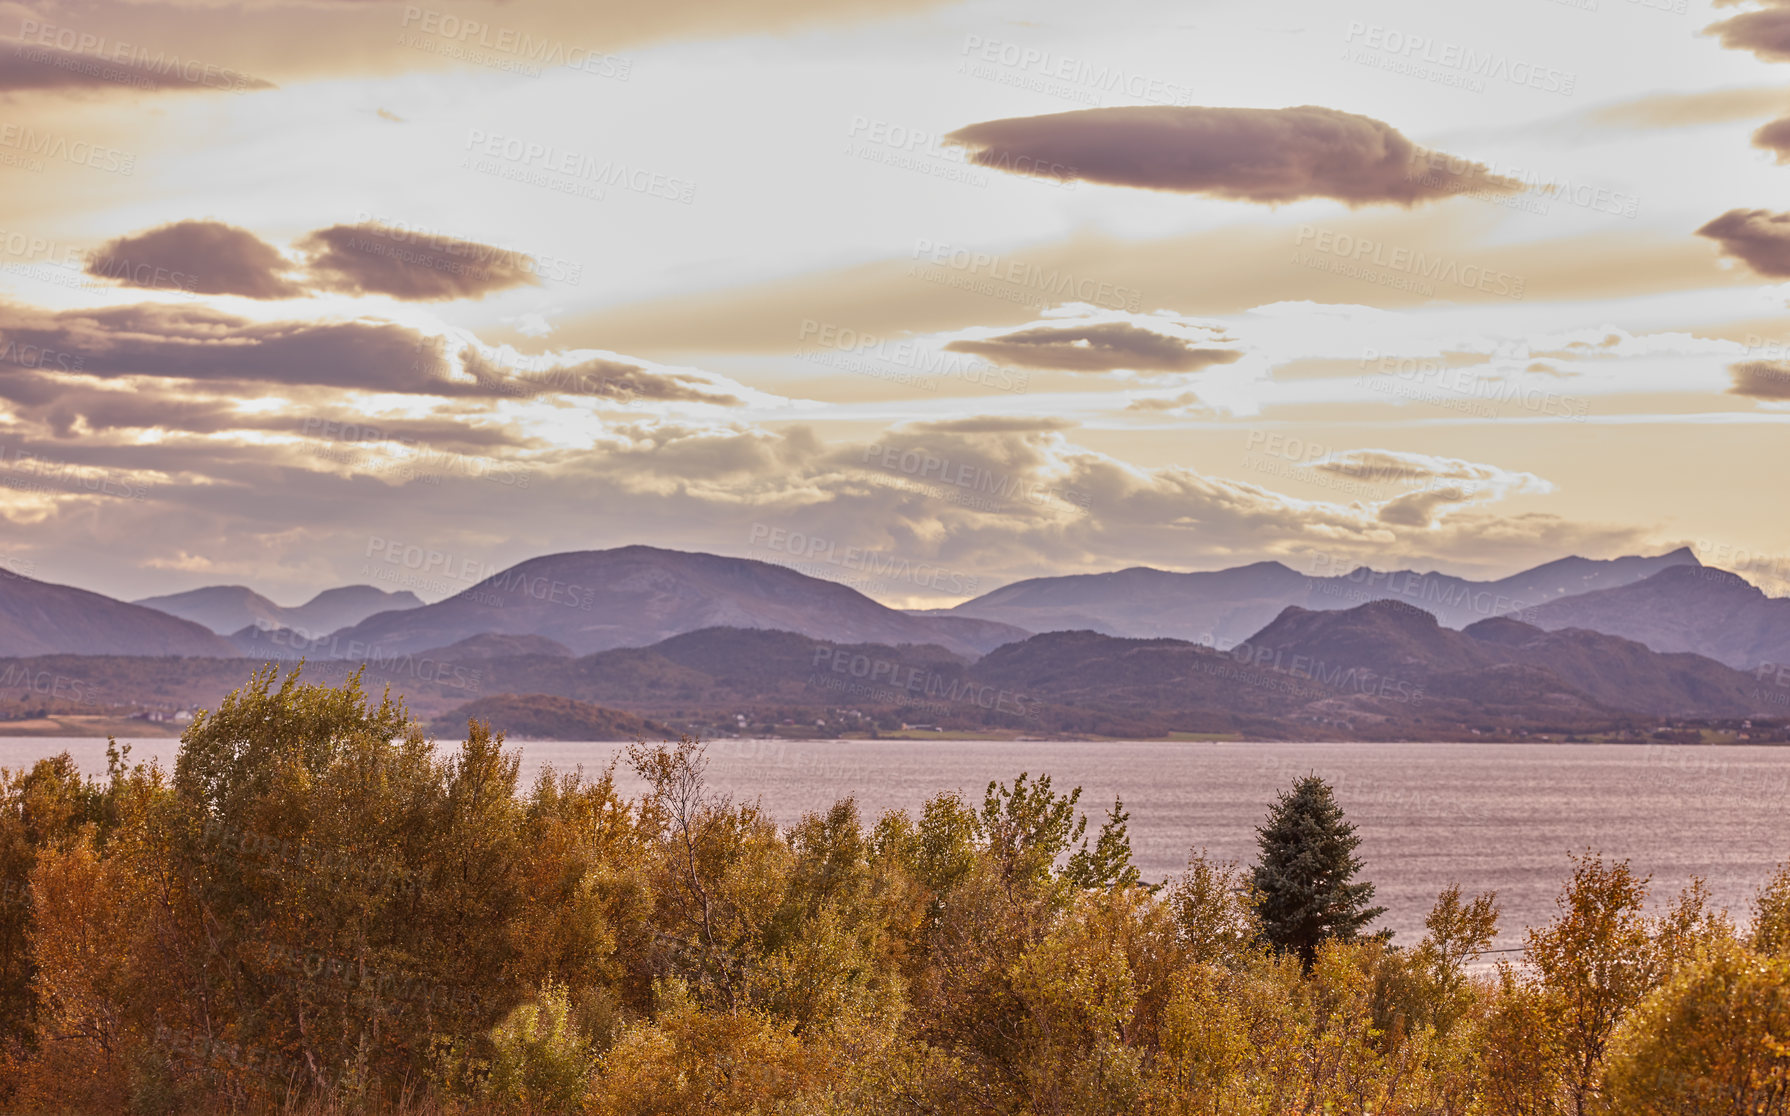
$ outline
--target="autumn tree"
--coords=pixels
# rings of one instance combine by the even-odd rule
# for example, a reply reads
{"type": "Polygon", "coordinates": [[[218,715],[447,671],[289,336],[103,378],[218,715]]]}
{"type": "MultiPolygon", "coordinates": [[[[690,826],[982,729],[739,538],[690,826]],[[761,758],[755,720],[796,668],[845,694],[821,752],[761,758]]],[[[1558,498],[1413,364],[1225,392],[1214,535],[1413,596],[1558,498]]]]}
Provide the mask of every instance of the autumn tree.
{"type": "Polygon", "coordinates": [[[1066,876],[1075,886],[1091,889],[1109,889],[1141,886],[1140,874],[1132,862],[1132,852],[1128,831],[1129,814],[1124,810],[1122,800],[1116,797],[1114,803],[1108,811],[1092,850],[1084,848],[1072,854],[1066,866],[1066,876]]]}
{"type": "Polygon", "coordinates": [[[1557,898],[1558,915],[1548,925],[1528,930],[1526,958],[1538,975],[1540,990],[1553,1011],[1550,1029],[1557,1033],[1564,1063],[1567,1110],[1579,1116],[1593,1111],[1607,1044],[1621,1018],[1656,984],[1659,964],[1644,909],[1648,878],[1635,876],[1626,860],[1607,863],[1598,855],[1573,856],[1574,873],[1557,898]]]}
{"type": "Polygon", "coordinates": [[[1790,862],[1779,866],[1773,876],[1761,889],[1754,900],[1753,917],[1748,943],[1755,952],[1769,956],[1790,957],[1790,862]]]}
{"type": "Polygon", "coordinates": [[[1790,1111],[1790,1012],[1790,958],[1760,956],[1733,942],[1724,942],[1710,948],[1642,1002],[1626,1020],[1612,1040],[1603,1092],[1607,1111],[1628,1116],[1697,1116],[1715,1112],[1765,1116],[1783,1116],[1790,1111]]]}

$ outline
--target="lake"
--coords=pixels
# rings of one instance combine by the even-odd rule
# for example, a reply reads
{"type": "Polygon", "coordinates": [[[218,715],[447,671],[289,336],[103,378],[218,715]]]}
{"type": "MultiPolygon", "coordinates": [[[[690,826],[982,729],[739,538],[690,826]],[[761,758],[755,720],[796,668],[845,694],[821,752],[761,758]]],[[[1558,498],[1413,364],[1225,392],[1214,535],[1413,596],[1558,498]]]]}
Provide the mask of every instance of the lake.
{"type": "MultiPolygon", "coordinates": [[[[788,822],[854,794],[867,824],[886,808],[913,808],[939,789],[959,789],[978,803],[989,779],[1009,780],[1019,772],[1049,773],[1060,790],[1081,786],[1091,835],[1116,793],[1125,799],[1135,859],[1146,879],[1157,881],[1183,867],[1190,846],[1247,863],[1254,855],[1254,831],[1277,792],[1308,771],[1329,779],[1363,839],[1359,853],[1398,941],[1413,943],[1436,893],[1454,880],[1470,893],[1496,889],[1503,909],[1500,946],[1520,945],[1522,928],[1549,920],[1559,887],[1571,871],[1567,852],[1588,849],[1630,859],[1638,872],[1653,875],[1656,902],[1676,894],[1693,875],[1703,875],[1719,902],[1740,916],[1775,864],[1790,858],[1790,748],[1623,745],[1279,744],[1161,742],[1048,742],[720,740],[709,745],[711,783],[739,798],[757,798],[778,819],[788,822]]],[[[0,766],[17,767],[67,749],[87,771],[104,771],[104,739],[0,738],[0,766]]],[[[562,770],[603,767],[620,747],[612,743],[521,742],[525,780],[547,762],[562,770]]],[[[133,759],[158,756],[170,767],[176,741],[150,738],[137,744],[133,759]]],[[[630,772],[620,771],[617,780],[629,794],[640,788],[630,772]]]]}

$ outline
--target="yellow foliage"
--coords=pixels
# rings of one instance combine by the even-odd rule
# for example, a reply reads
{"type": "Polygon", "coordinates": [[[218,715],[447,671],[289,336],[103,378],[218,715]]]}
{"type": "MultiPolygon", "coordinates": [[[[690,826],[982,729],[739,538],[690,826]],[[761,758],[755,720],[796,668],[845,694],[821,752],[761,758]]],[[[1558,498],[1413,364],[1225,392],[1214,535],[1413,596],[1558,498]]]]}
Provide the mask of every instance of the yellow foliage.
{"type": "Polygon", "coordinates": [[[1764,956],[1728,941],[1714,946],[1648,997],[1627,1019],[1612,1043],[1601,1110],[1616,1116],[1700,1116],[1731,1112],[1740,1116],[1783,1116],[1790,1111],[1790,958],[1764,956]]]}
{"type": "Polygon", "coordinates": [[[609,1116],[897,1116],[968,1112],[997,1116],[1702,1116],[1785,1116],[1790,1089],[1790,866],[1765,885],[1742,934],[1696,882],[1659,915],[1646,914],[1646,879],[1593,855],[1576,858],[1552,923],[1529,930],[1523,958],[1488,976],[1476,966],[1497,931],[1496,897],[1444,890],[1415,945],[1334,933],[1298,951],[1274,952],[1243,868],[1196,857],[1159,891],[1134,885],[1118,819],[1092,852],[1077,847],[1085,822],[1045,778],[992,785],[979,812],[952,793],[863,827],[850,798],[788,826],[708,788],[700,742],[635,747],[628,758],[650,789],[627,799],[612,779],[544,774],[530,790],[517,787],[517,756],[477,723],[458,745],[437,748],[394,703],[267,673],[188,729],[173,777],[116,763],[102,782],[57,759],[0,780],[0,1019],[0,1100],[10,1111],[588,1113],[609,1116]]]}

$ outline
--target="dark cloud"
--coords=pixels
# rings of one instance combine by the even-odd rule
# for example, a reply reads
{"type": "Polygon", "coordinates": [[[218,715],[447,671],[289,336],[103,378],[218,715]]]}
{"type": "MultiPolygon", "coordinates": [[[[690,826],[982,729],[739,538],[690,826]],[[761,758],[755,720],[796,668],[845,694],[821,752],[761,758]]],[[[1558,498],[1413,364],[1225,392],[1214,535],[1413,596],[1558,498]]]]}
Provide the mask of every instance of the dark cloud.
{"type": "Polygon", "coordinates": [[[1780,165],[1790,161],[1790,117],[1786,117],[1771,122],[1761,127],[1752,134],[1752,146],[1776,152],[1776,160],[1780,165]]]}
{"type": "Polygon", "coordinates": [[[34,43],[28,40],[0,44],[0,92],[102,92],[107,90],[240,92],[276,88],[272,83],[235,70],[180,56],[175,52],[145,52],[143,56],[85,53],[34,43]]]}
{"type": "Polygon", "coordinates": [[[637,400],[692,402],[736,406],[742,403],[736,396],[711,390],[715,385],[700,375],[682,372],[659,372],[617,360],[601,358],[535,368],[510,368],[469,348],[462,360],[462,366],[489,395],[535,396],[549,394],[586,396],[621,402],[637,400]]]}
{"type": "Polygon", "coordinates": [[[1111,322],[1065,327],[1035,327],[983,340],[958,340],[944,346],[949,351],[979,355],[999,363],[1032,368],[1092,372],[1126,369],[1141,371],[1189,372],[1213,365],[1233,362],[1243,356],[1239,350],[1198,347],[1184,340],[1122,322],[1111,322]]]}
{"type": "Polygon", "coordinates": [[[473,242],[370,223],[335,225],[312,233],[299,245],[310,257],[311,281],[316,288],[356,294],[382,294],[403,300],[426,301],[481,297],[496,291],[539,284],[536,260],[524,254],[473,242]]]}
{"type": "Polygon", "coordinates": [[[1736,209],[1725,213],[1696,230],[1697,234],[1718,241],[1724,254],[1742,260],[1760,275],[1776,278],[1790,277],[1790,213],[1775,214],[1763,209],[1750,210],[1736,209]]]}
{"type": "Polygon", "coordinates": [[[1752,361],[1732,365],[1729,370],[1732,377],[1731,393],[1765,400],[1790,400],[1790,363],[1770,361],[1752,361]]]}
{"type": "Polygon", "coordinates": [[[125,286],[199,294],[227,294],[259,299],[299,297],[323,291],[388,295],[402,300],[425,301],[483,297],[491,292],[540,283],[538,261],[528,255],[483,244],[372,223],[330,226],[307,235],[297,247],[308,256],[308,273],[292,278],[293,266],[277,249],[248,230],[209,220],[186,220],[112,240],[89,257],[87,273],[125,286]]]}
{"type": "Polygon", "coordinates": [[[1520,192],[1524,184],[1492,174],[1484,165],[1425,152],[1389,125],[1375,119],[1318,106],[1279,109],[1137,106],[1092,109],[984,122],[958,130],[947,139],[969,149],[974,163],[1009,172],[1272,203],[1316,197],[1334,198],[1352,206],[1379,203],[1411,205],[1469,191],[1520,192]]]}
{"type": "Polygon", "coordinates": [[[0,333],[21,346],[35,346],[47,352],[72,354],[79,372],[102,379],[137,376],[219,382],[274,383],[426,394],[474,394],[477,387],[451,381],[441,341],[395,323],[363,320],[342,322],[256,322],[197,304],[145,304],[46,314],[0,308],[0,333]]]}
{"type": "Polygon", "coordinates": [[[255,299],[291,298],[305,292],[284,275],[291,267],[278,250],[245,229],[210,220],[185,220],[112,240],[93,253],[87,264],[87,274],[118,281],[119,285],[152,289],[176,289],[205,294],[238,295],[255,299]]]}
{"type": "Polygon", "coordinates": [[[741,401],[722,382],[693,371],[651,369],[615,358],[529,358],[525,368],[504,365],[469,347],[458,360],[448,357],[444,340],[389,321],[255,322],[199,304],[147,304],[57,313],[0,306],[0,396],[41,405],[85,376],[101,380],[143,377],[227,385],[248,399],[265,393],[267,384],[288,388],[348,389],[439,396],[481,409],[485,400],[548,395],[580,396],[616,401],[692,402],[736,407],[741,401]]]}
{"type": "Polygon", "coordinates": [[[1761,9],[1743,13],[1707,27],[1704,33],[1718,36],[1723,47],[1750,51],[1765,61],[1790,61],[1790,7],[1774,4],[1761,9]]]}

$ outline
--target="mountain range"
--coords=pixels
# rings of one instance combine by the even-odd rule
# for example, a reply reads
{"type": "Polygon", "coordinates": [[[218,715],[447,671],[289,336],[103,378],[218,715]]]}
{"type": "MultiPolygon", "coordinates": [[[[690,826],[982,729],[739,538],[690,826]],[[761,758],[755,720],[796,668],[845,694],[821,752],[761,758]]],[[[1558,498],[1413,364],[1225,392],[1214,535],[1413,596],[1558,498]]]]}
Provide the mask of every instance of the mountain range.
{"type": "Polygon", "coordinates": [[[1219,571],[1180,573],[1142,567],[1111,572],[1030,579],[1017,582],[932,615],[964,616],[1005,622],[1031,631],[1086,629],[1130,637],[1172,637],[1224,647],[1251,636],[1290,605],[1312,610],[1338,610],[1381,599],[1401,600],[1432,613],[1445,627],[1460,628],[1482,619],[1511,613],[1521,617],[1560,598],[1629,585],[1672,567],[1701,565],[1689,548],[1657,556],[1596,560],[1570,556],[1494,581],[1474,581],[1432,571],[1376,571],[1364,566],[1332,573],[1323,562],[1313,574],[1302,574],[1280,562],[1268,561],[1219,571]]]}
{"type": "Polygon", "coordinates": [[[959,616],[919,616],[888,607],[847,586],[808,576],[783,566],[751,560],[630,545],[612,550],[561,553],[525,561],[442,601],[412,609],[381,612],[311,644],[308,653],[328,657],[415,653],[485,634],[546,637],[578,654],[654,643],[677,634],[710,627],[764,628],[796,632],[817,638],[886,643],[934,643],[964,654],[980,654],[1030,633],[1002,622],[959,616]]]}
{"type": "Polygon", "coordinates": [[[1660,651],[1682,651],[1703,655],[1746,671],[1790,664],[1790,599],[1770,597],[1738,575],[1710,567],[1685,566],[1662,571],[1653,577],[1619,588],[1605,589],[1547,603],[1531,612],[1530,621],[1544,628],[1581,627],[1634,639],[1660,651]]]}
{"type": "Polygon", "coordinates": [[[245,586],[211,586],[175,594],[139,599],[133,603],[198,623],[217,634],[228,636],[248,628],[267,630],[286,629],[308,638],[324,635],[357,623],[378,612],[418,608],[424,603],[410,591],[387,592],[366,584],[327,589],[298,607],[282,607],[245,586]]]}
{"type": "Polygon", "coordinates": [[[1119,731],[1287,731],[1327,719],[1417,728],[1425,722],[1532,721],[1554,715],[1578,724],[1618,716],[1736,717],[1790,713],[1764,665],[1790,661],[1790,600],[1769,598],[1739,577],[1701,564],[1689,549],[1605,561],[1569,557],[1495,581],[1362,568],[1310,577],[1275,561],[1197,574],[1144,569],[1021,581],[946,610],[894,610],[848,587],[766,562],[632,545],[529,559],[435,604],[365,585],[327,591],[298,608],[283,608],[244,587],[212,587],[134,603],[8,574],[0,578],[0,657],[133,657],[61,663],[55,669],[89,673],[88,693],[106,693],[110,705],[196,701],[268,659],[370,665],[370,681],[386,680],[432,716],[484,695],[537,693],[655,716],[782,702],[806,710],[844,695],[855,708],[912,705],[911,692],[885,702],[887,677],[834,676],[823,648],[868,647],[889,670],[919,670],[932,682],[1024,692],[1064,731],[1095,731],[1095,721],[1119,731]],[[181,668],[154,665],[167,656],[187,656],[181,668]],[[1187,727],[1229,718],[1230,728],[1187,727]]]}
{"type": "MultiPolygon", "coordinates": [[[[1289,609],[1229,652],[1182,640],[1117,637],[1085,630],[1039,634],[973,657],[933,644],[844,643],[770,629],[721,627],[683,633],[653,644],[573,656],[549,645],[518,644],[526,653],[505,655],[482,640],[427,651],[368,657],[363,681],[373,693],[389,685],[441,733],[456,732],[472,716],[519,735],[609,739],[658,729],[713,735],[824,734],[897,730],[912,724],[1025,735],[1158,737],[1182,732],[1282,739],[1424,739],[1520,738],[1539,733],[1615,733],[1642,739],[1662,720],[1762,718],[1783,712],[1790,687],[1773,686],[1699,655],[1657,653],[1631,640],[1575,629],[1549,631],[1503,617],[1479,622],[1462,631],[1444,628],[1429,613],[1397,601],[1377,601],[1346,610],[1289,609]]],[[[209,707],[262,664],[254,659],[58,656],[0,661],[0,679],[56,677],[67,691],[117,707],[209,707]]],[[[338,682],[361,663],[329,659],[304,667],[313,681],[338,682]]],[[[18,715],[57,711],[42,698],[18,715]]]]}

